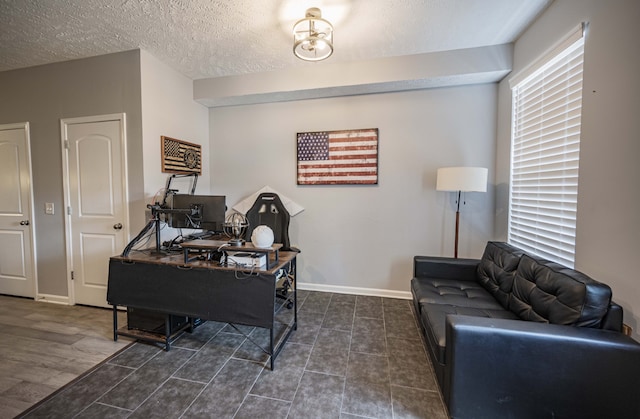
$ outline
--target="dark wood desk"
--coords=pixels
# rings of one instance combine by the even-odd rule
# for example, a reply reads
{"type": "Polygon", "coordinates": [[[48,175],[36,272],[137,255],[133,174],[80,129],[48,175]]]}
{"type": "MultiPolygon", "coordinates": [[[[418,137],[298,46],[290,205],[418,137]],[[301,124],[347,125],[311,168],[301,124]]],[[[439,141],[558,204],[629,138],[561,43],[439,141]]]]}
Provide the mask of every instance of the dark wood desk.
{"type": "MultiPolygon", "coordinates": [[[[114,332],[114,341],[119,334],[126,335],[128,331],[117,329],[117,306],[124,306],[170,314],[240,325],[268,328],[270,332],[269,349],[260,348],[271,357],[271,370],[274,366],[274,361],[291,334],[297,327],[296,252],[280,252],[275,262],[275,253],[270,254],[271,262],[268,269],[240,270],[234,267],[221,266],[217,261],[195,260],[185,263],[184,254],[162,255],[152,251],[132,252],[128,257],[118,256],[110,257],[107,301],[113,306],[114,332]],[[276,287],[281,275],[286,275],[293,285],[288,301],[276,301],[276,287]],[[293,302],[293,320],[287,324],[283,323],[280,316],[275,316],[288,303],[293,302]]],[[[171,342],[165,341],[168,350],[171,342]]]]}
{"type": "Polygon", "coordinates": [[[247,252],[260,254],[264,254],[267,256],[266,265],[266,269],[272,269],[279,261],[279,251],[283,245],[279,243],[275,243],[268,247],[256,247],[250,242],[246,242],[239,246],[232,246],[228,244],[228,240],[223,241],[219,240],[194,240],[182,243],[181,245],[184,250],[184,262],[188,263],[190,260],[189,252],[195,250],[207,252],[220,251],[226,254],[227,251],[238,252],[247,252]]]}

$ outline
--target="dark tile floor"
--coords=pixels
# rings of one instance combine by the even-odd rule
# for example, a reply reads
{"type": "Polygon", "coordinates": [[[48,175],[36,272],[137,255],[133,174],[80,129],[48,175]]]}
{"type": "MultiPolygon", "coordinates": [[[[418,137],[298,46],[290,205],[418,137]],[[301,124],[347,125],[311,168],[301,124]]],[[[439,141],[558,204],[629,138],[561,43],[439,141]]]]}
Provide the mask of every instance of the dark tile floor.
{"type": "MultiPolygon", "coordinates": [[[[443,418],[447,417],[419,332],[409,300],[304,291],[298,291],[298,330],[293,333],[275,363],[275,372],[269,369],[267,356],[249,340],[264,344],[269,335],[263,329],[239,328],[245,335],[225,324],[207,321],[191,334],[186,333],[173,344],[169,352],[150,344],[136,343],[92,372],[27,413],[25,417],[130,418],[233,418],[443,418]]],[[[285,309],[279,315],[286,317],[293,313],[285,309]]]]}

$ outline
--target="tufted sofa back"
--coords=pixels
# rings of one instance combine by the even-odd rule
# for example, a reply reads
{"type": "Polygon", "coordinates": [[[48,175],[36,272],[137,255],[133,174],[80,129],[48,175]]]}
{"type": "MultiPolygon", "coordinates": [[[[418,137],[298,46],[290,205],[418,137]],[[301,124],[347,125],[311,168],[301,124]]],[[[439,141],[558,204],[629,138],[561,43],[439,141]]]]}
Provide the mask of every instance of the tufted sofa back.
{"type": "Polygon", "coordinates": [[[477,268],[477,276],[478,282],[498,300],[504,308],[509,308],[509,302],[513,284],[515,273],[518,267],[523,251],[507,243],[501,242],[488,242],[485,248],[483,256],[477,268]]]}
{"type": "Polygon", "coordinates": [[[600,328],[610,306],[612,295],[610,287],[593,279],[582,273],[553,262],[526,254],[523,250],[503,242],[488,242],[482,258],[477,267],[477,280],[503,306],[524,320],[575,326],[600,328]]]}
{"type": "Polygon", "coordinates": [[[580,272],[546,260],[525,255],[522,257],[515,275],[512,294],[509,304],[509,309],[521,318],[525,320],[557,324],[599,328],[611,301],[612,292],[609,286],[594,280],[580,272]]]}

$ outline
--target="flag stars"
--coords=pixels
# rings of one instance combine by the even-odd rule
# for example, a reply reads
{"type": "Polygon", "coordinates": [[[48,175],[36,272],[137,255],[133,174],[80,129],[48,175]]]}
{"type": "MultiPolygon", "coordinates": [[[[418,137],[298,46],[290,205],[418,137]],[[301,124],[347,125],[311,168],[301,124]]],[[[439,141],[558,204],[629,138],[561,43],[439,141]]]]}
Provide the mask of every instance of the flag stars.
{"type": "Polygon", "coordinates": [[[329,159],[329,136],[327,132],[310,132],[306,133],[298,133],[298,161],[308,161],[325,160],[329,159]]]}

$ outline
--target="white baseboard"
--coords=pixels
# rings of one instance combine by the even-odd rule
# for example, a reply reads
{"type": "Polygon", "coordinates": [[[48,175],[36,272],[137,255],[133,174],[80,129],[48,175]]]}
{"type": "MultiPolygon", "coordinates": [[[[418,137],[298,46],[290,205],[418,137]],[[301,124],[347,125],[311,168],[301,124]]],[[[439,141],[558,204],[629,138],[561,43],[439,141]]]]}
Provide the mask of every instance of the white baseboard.
{"type": "Polygon", "coordinates": [[[65,296],[52,295],[46,294],[42,294],[38,293],[36,297],[36,301],[53,303],[66,305],[70,305],[69,298],[65,296]]]}
{"type": "Polygon", "coordinates": [[[297,288],[301,290],[314,291],[329,292],[343,294],[350,294],[368,296],[372,296],[403,299],[412,299],[411,292],[407,291],[400,291],[380,289],[364,288],[343,286],[324,284],[302,283],[298,283],[297,288]]]}
{"type": "MultiPolygon", "coordinates": [[[[411,299],[412,297],[410,292],[406,291],[400,291],[380,289],[353,287],[324,284],[302,283],[298,283],[297,286],[300,290],[314,291],[329,292],[341,294],[347,294],[393,298],[404,299],[411,299]]],[[[36,301],[46,302],[66,305],[70,304],[68,297],[48,294],[37,294],[36,301]]]]}

